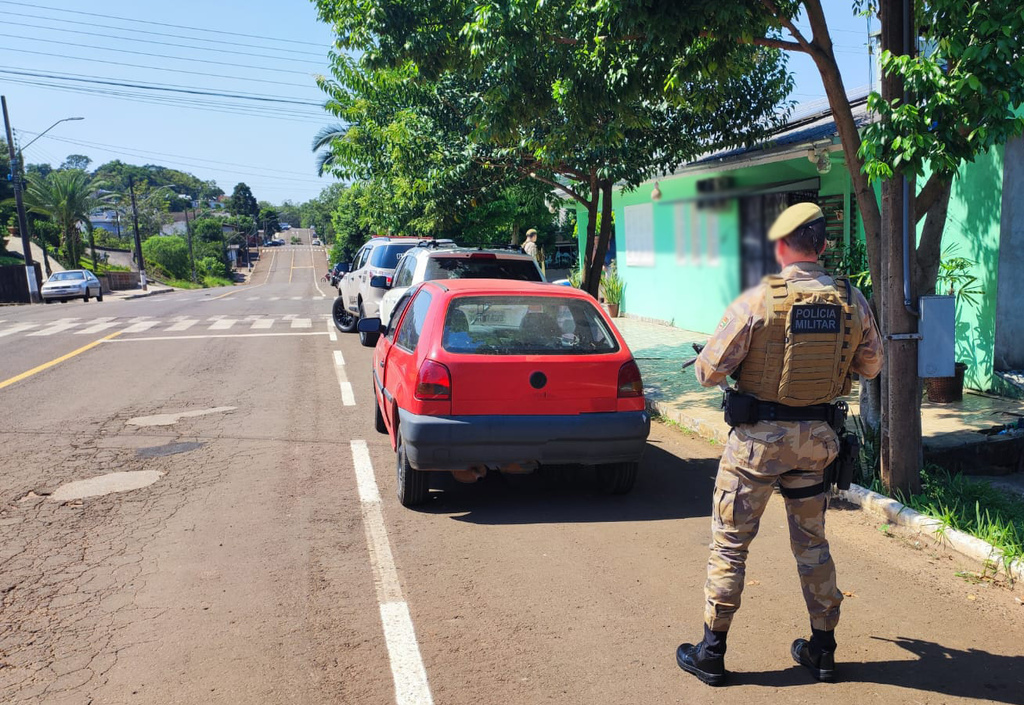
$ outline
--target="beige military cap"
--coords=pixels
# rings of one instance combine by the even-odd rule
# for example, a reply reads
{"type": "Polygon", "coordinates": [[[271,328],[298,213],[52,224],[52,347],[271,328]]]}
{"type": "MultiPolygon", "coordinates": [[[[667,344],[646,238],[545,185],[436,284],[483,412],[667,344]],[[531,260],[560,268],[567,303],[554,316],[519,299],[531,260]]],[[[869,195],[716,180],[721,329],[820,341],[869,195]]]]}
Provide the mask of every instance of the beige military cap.
{"type": "Polygon", "coordinates": [[[768,232],[768,240],[773,242],[781,239],[789,235],[800,226],[825,217],[818,205],[807,202],[792,205],[781,213],[768,232]]]}

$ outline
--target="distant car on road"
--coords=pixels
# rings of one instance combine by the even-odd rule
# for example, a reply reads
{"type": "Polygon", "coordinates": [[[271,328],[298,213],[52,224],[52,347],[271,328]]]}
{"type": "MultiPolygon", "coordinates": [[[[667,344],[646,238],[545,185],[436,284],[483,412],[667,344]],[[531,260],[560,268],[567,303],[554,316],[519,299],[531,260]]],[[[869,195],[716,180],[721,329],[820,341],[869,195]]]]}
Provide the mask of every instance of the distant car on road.
{"type": "Polygon", "coordinates": [[[314,238],[311,242],[312,246],[321,246],[321,242],[318,238],[314,238]]]}
{"type": "Polygon", "coordinates": [[[291,225],[287,223],[280,223],[280,226],[282,230],[287,230],[291,229],[291,225]]]}
{"type": "Polygon", "coordinates": [[[58,300],[64,302],[74,298],[82,298],[87,302],[92,295],[99,301],[103,301],[102,286],[97,277],[89,270],[80,269],[53,273],[47,281],[41,286],[41,295],[44,302],[49,303],[58,300]]]}
{"type": "Polygon", "coordinates": [[[623,495],[633,487],[650,428],[639,369],[627,345],[606,314],[586,292],[568,288],[506,280],[466,279],[425,282],[410,289],[400,300],[388,325],[375,318],[358,322],[359,331],[380,335],[372,362],[375,430],[388,434],[396,453],[398,495],[402,504],[409,507],[428,499],[430,471],[451,471],[458,480],[473,481],[490,471],[523,473],[563,464],[594,466],[607,491],[623,495]]]}
{"type": "Polygon", "coordinates": [[[411,249],[401,259],[395,271],[391,287],[382,297],[379,316],[384,323],[389,320],[395,305],[409,287],[430,280],[463,279],[479,279],[483,278],[543,282],[544,278],[533,257],[524,253],[521,249],[494,249],[460,248],[450,245],[430,243],[424,246],[411,249]]]}

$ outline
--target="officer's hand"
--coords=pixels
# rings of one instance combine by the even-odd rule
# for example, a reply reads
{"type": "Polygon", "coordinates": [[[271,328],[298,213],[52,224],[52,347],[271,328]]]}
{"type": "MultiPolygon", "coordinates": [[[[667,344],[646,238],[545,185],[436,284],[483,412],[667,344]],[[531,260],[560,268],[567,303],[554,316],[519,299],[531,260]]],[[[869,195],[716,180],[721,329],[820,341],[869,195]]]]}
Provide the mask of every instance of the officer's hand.
{"type": "Polygon", "coordinates": [[[706,343],[698,343],[694,342],[696,343],[692,343],[692,348],[698,355],[702,352],[706,345],[706,343]]]}

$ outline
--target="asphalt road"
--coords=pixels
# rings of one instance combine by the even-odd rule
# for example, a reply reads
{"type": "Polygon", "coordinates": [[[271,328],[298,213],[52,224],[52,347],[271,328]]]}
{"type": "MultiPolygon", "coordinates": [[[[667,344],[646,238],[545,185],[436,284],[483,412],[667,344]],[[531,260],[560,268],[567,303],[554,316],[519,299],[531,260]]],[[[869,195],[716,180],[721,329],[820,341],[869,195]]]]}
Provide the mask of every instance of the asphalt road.
{"type": "Polygon", "coordinates": [[[735,685],[726,692],[712,690],[676,669],[674,647],[699,636],[713,474],[720,449],[656,424],[636,490],[626,497],[603,497],[582,478],[490,477],[471,487],[443,479],[424,510],[404,510],[395,499],[394,453],[373,425],[369,351],[352,335],[333,334],[328,315],[334,293],[317,280],[326,268],[323,250],[304,246],[268,249],[247,286],[113,302],[0,308],[0,703],[381,703],[524,704],[763,702],[1024,702],[1024,612],[1010,589],[956,578],[957,560],[886,533],[858,511],[833,510],[828,519],[846,602],[839,635],[842,683],[817,685],[788,659],[789,642],[808,630],[780,502],[771,503],[750,559],[744,605],[732,632],[727,660],[735,685]],[[74,500],[66,483],[113,473],[113,481],[139,480],[148,486],[74,500]]]}

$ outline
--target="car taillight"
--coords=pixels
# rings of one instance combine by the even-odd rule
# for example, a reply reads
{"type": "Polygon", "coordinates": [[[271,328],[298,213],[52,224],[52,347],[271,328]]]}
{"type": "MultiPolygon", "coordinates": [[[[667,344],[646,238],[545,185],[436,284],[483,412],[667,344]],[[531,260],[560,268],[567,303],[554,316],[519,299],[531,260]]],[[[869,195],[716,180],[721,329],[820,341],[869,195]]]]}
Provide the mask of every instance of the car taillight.
{"type": "Polygon", "coordinates": [[[392,286],[393,277],[391,272],[390,274],[388,270],[378,270],[370,268],[369,272],[369,277],[381,276],[385,277],[387,286],[390,287],[392,286]]]}
{"type": "Polygon", "coordinates": [[[641,375],[638,366],[634,360],[630,360],[621,366],[618,375],[618,382],[617,386],[619,398],[638,397],[643,395],[643,387],[641,375]]]}
{"type": "Polygon", "coordinates": [[[473,253],[470,255],[470,259],[498,259],[494,253],[473,253]]]}
{"type": "Polygon", "coordinates": [[[432,360],[425,360],[419,369],[415,391],[416,399],[426,401],[436,401],[451,400],[451,376],[447,367],[432,360]]]}

